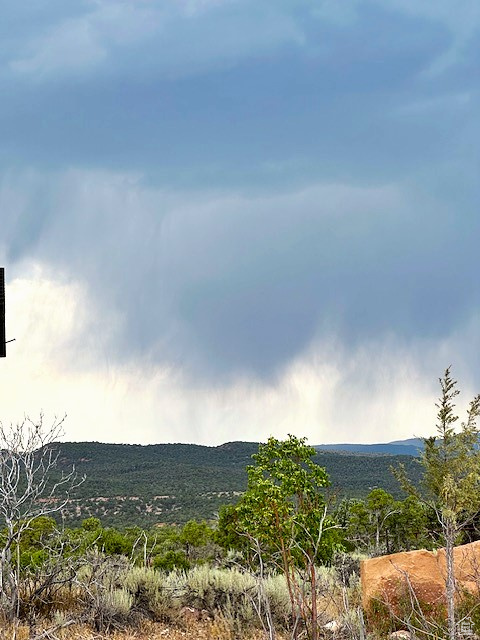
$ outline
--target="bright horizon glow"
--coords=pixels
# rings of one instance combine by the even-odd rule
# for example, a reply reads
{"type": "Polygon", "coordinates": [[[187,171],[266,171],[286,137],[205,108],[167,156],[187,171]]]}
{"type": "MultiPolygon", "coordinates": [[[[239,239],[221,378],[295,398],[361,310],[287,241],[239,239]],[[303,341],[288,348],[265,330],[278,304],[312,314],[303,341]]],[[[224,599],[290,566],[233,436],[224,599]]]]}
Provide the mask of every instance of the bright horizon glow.
{"type": "MultiPolygon", "coordinates": [[[[5,376],[6,366],[0,374],[1,393],[10,400],[8,416],[3,422],[15,422],[25,414],[34,418],[40,410],[47,416],[67,414],[65,440],[142,444],[184,442],[216,446],[231,441],[259,441],[258,435],[284,438],[291,432],[307,437],[310,444],[377,443],[415,437],[435,422],[435,386],[424,386],[417,370],[421,366],[393,344],[372,344],[356,351],[355,357],[342,352],[340,344],[314,342],[271,383],[239,378],[225,385],[195,387],[173,368],[143,367],[138,362],[112,366],[107,357],[109,340],[122,323],[114,318],[92,313],[93,304],[80,284],[57,282],[38,265],[32,265],[32,278],[18,278],[9,285],[9,336],[15,326],[16,344],[9,349],[9,375],[5,376]],[[345,397],[356,407],[359,422],[369,427],[352,434],[350,408],[345,397]],[[378,371],[368,380],[360,376],[372,356],[378,364],[378,371]],[[35,310],[43,306],[56,311],[45,317],[41,323],[35,310]],[[389,420],[389,440],[385,439],[384,423],[389,420]],[[402,362],[402,369],[392,367],[391,361],[402,362]],[[415,381],[416,393],[412,395],[411,380],[415,381]],[[208,433],[213,423],[215,435],[208,433]]],[[[444,344],[442,350],[446,355],[456,345],[444,344]]]]}

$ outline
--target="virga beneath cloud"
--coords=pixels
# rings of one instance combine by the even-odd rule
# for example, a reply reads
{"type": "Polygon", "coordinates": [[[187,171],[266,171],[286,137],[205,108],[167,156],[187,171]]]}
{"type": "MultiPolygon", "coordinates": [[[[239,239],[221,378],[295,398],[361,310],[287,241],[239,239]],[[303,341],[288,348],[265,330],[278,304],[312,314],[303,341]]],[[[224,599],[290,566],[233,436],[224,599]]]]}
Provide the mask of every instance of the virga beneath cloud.
{"type": "MultiPolygon", "coordinates": [[[[105,439],[115,438],[112,425],[133,423],[138,412],[139,440],[181,439],[209,442],[297,430],[317,440],[340,439],[361,439],[383,438],[387,421],[395,438],[409,437],[433,406],[436,376],[450,363],[468,389],[480,382],[477,260],[480,144],[478,62],[480,23],[478,3],[462,0],[453,11],[447,2],[254,2],[250,0],[212,1],[84,2],[72,5],[45,0],[26,10],[20,5],[7,8],[1,25],[0,116],[0,259],[7,270],[10,328],[17,340],[1,373],[7,386],[27,381],[29,406],[70,412],[74,434],[89,434],[97,413],[105,427],[105,439]],[[37,288],[49,303],[39,306],[37,288]],[[334,438],[321,431],[333,427],[334,438]]],[[[19,412],[22,399],[12,391],[8,406],[19,412]]]]}

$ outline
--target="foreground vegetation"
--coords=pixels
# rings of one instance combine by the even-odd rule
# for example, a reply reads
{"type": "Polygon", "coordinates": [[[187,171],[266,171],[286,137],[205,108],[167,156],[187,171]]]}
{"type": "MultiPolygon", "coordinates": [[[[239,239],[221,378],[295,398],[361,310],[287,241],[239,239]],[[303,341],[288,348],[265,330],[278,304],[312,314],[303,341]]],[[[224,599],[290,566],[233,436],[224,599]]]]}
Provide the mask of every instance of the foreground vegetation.
{"type": "Polygon", "coordinates": [[[476,420],[480,411],[480,396],[473,400],[460,430],[454,430],[456,385],[448,369],[441,381],[442,394],[438,406],[438,437],[425,440],[422,484],[412,480],[404,466],[392,470],[406,492],[400,497],[376,487],[364,498],[335,498],[329,491],[329,473],[316,463],[316,452],[301,438],[290,436],[282,442],[273,438],[259,446],[247,468],[247,487],[234,504],[223,505],[216,520],[190,520],[181,526],[112,528],[95,517],[84,518],[79,527],[59,525],[59,517],[83,482],[54,448],[62,420],[48,429],[27,420],[11,430],[0,429],[0,513],[4,523],[0,533],[0,628],[4,638],[72,638],[128,632],[133,637],[204,637],[226,639],[254,637],[316,640],[328,636],[364,639],[368,633],[381,638],[396,629],[408,628],[420,638],[448,636],[452,640],[458,637],[458,620],[467,619],[480,628],[480,601],[475,593],[458,593],[453,570],[453,544],[477,539],[480,505],[480,458],[476,420]],[[447,572],[445,601],[431,608],[410,591],[393,609],[380,600],[362,611],[359,572],[359,558],[415,548],[446,546],[447,572]]]}

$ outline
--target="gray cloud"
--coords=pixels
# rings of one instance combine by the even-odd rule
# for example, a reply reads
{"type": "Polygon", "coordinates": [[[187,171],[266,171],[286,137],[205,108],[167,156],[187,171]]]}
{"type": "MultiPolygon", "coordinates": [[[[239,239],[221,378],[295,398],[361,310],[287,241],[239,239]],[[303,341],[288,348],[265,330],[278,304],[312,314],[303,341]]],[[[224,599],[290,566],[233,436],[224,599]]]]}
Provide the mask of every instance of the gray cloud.
{"type": "Polygon", "coordinates": [[[478,313],[479,300],[475,258],[478,233],[478,88],[475,52],[478,42],[475,11],[450,23],[443,2],[438,12],[416,9],[413,3],[348,3],[340,15],[332,4],[302,3],[206,3],[83,3],[74,11],[39,2],[30,22],[17,12],[16,28],[0,51],[5,66],[0,81],[5,98],[0,106],[2,187],[0,205],[4,233],[1,244],[9,266],[20,271],[29,260],[40,260],[69,279],[85,281],[98,308],[114,309],[123,328],[109,348],[115,361],[140,357],[151,363],[174,363],[194,375],[220,380],[242,374],[271,378],[320,336],[336,336],[343,345],[357,349],[367,340],[393,334],[401,341],[441,340],[478,313]]]}
{"type": "MultiPolygon", "coordinates": [[[[18,39],[11,53],[26,52],[32,75],[18,72],[2,75],[1,138],[0,166],[96,167],[124,171],[138,170],[166,186],[279,184],[323,180],[392,180],[435,160],[454,146],[459,130],[476,117],[468,104],[423,111],[414,116],[401,111],[413,103],[438,104],[453,92],[443,77],[425,77],[426,71],[451,48],[455,36],[443,21],[370,4],[356,11],[350,21],[332,24],[327,18],[331,9],[316,17],[313,3],[299,3],[295,11],[289,3],[216,3],[195,14],[188,3],[101,3],[83,5],[85,11],[52,20],[50,31],[44,26],[38,31],[53,44],[47,51],[55,64],[65,65],[64,75],[53,69],[47,83],[28,55],[37,40],[28,35],[18,39]],[[69,68],[71,57],[58,49],[64,41],[74,48],[76,39],[62,35],[57,43],[54,35],[65,25],[86,25],[81,37],[94,38],[93,46],[78,46],[78,55],[93,56],[84,74],[69,68]]],[[[471,78],[457,76],[456,94],[472,91],[471,78]]],[[[455,64],[455,76],[464,62],[455,64]]]]}
{"type": "MultiPolygon", "coordinates": [[[[114,348],[117,359],[140,354],[152,362],[177,364],[193,373],[216,377],[246,373],[263,376],[275,373],[319,335],[334,335],[357,349],[362,341],[393,332],[402,339],[443,337],[478,310],[478,284],[464,274],[474,274],[476,217],[465,213],[461,222],[441,203],[390,187],[365,189],[338,185],[317,187],[276,196],[177,195],[147,188],[130,176],[72,173],[65,175],[39,175],[17,183],[17,188],[32,198],[17,209],[8,244],[18,249],[12,260],[28,256],[56,266],[72,278],[85,281],[98,303],[113,307],[124,321],[124,332],[114,348]],[[35,236],[23,234],[38,196],[36,185],[41,182],[52,205],[41,232],[35,236]]],[[[4,200],[15,188],[7,186],[1,208],[13,206],[4,200]]]]}

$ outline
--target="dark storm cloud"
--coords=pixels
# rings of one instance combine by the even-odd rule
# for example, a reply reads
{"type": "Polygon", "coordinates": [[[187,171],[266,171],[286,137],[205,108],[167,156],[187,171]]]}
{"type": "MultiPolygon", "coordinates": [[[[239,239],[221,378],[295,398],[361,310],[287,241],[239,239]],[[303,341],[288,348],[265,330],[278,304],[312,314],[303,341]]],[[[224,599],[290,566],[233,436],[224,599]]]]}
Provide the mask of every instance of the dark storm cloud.
{"type": "Polygon", "coordinates": [[[442,337],[469,320],[479,307],[476,256],[479,226],[475,164],[478,160],[478,83],[474,78],[478,29],[461,42],[445,21],[388,7],[388,3],[353,4],[347,16],[316,16],[311,3],[265,5],[233,2],[180,14],[163,3],[140,3],[138,15],[127,2],[118,10],[110,3],[83,4],[86,14],[56,16],[54,25],[27,39],[26,51],[1,51],[9,66],[0,78],[6,97],[0,106],[1,162],[5,170],[0,206],[7,219],[3,246],[12,265],[28,259],[45,261],[73,279],[86,280],[97,303],[115,308],[124,322],[115,357],[139,354],[152,360],[181,363],[185,368],[215,376],[247,372],[270,376],[318,337],[337,335],[349,346],[391,332],[407,340],[442,337]],[[435,65],[448,54],[449,62],[438,70],[435,65]]]}
{"type": "Polygon", "coordinates": [[[437,82],[418,83],[418,77],[451,43],[445,26],[367,5],[352,24],[337,26],[313,17],[309,3],[300,3],[295,11],[254,10],[250,3],[229,3],[205,16],[183,20],[161,13],[157,20],[166,27],[153,37],[126,45],[92,38],[92,49],[99,49],[98,74],[89,73],[88,55],[85,70],[63,74],[56,66],[42,82],[42,69],[4,76],[5,99],[1,105],[2,161],[55,167],[74,164],[130,170],[137,169],[170,183],[251,184],[254,171],[263,183],[314,177],[391,176],[437,156],[449,142],[450,134],[438,120],[427,123],[398,118],[392,123],[391,112],[412,98],[431,99],[443,91],[437,82]],[[290,160],[301,162],[298,172],[289,167],[277,173],[272,168],[290,160]],[[210,42],[219,39],[219,52],[210,42]],[[244,33],[245,41],[231,34],[244,33]]]}
{"type": "Polygon", "coordinates": [[[226,198],[197,194],[197,204],[186,203],[159,192],[142,190],[142,186],[95,175],[69,177],[58,199],[65,216],[55,215],[47,236],[27,252],[68,271],[73,277],[86,280],[99,304],[108,304],[122,314],[125,326],[117,357],[135,353],[159,361],[175,362],[210,375],[246,372],[268,375],[297,354],[318,334],[340,336],[345,343],[357,347],[363,340],[394,331],[402,338],[440,337],[457,325],[468,320],[477,299],[477,279],[464,277],[468,271],[472,273],[478,223],[467,214],[461,222],[440,207],[434,209],[418,195],[416,205],[423,204],[422,218],[409,200],[394,189],[356,189],[339,186],[313,188],[304,192],[259,198],[226,198]]]}

